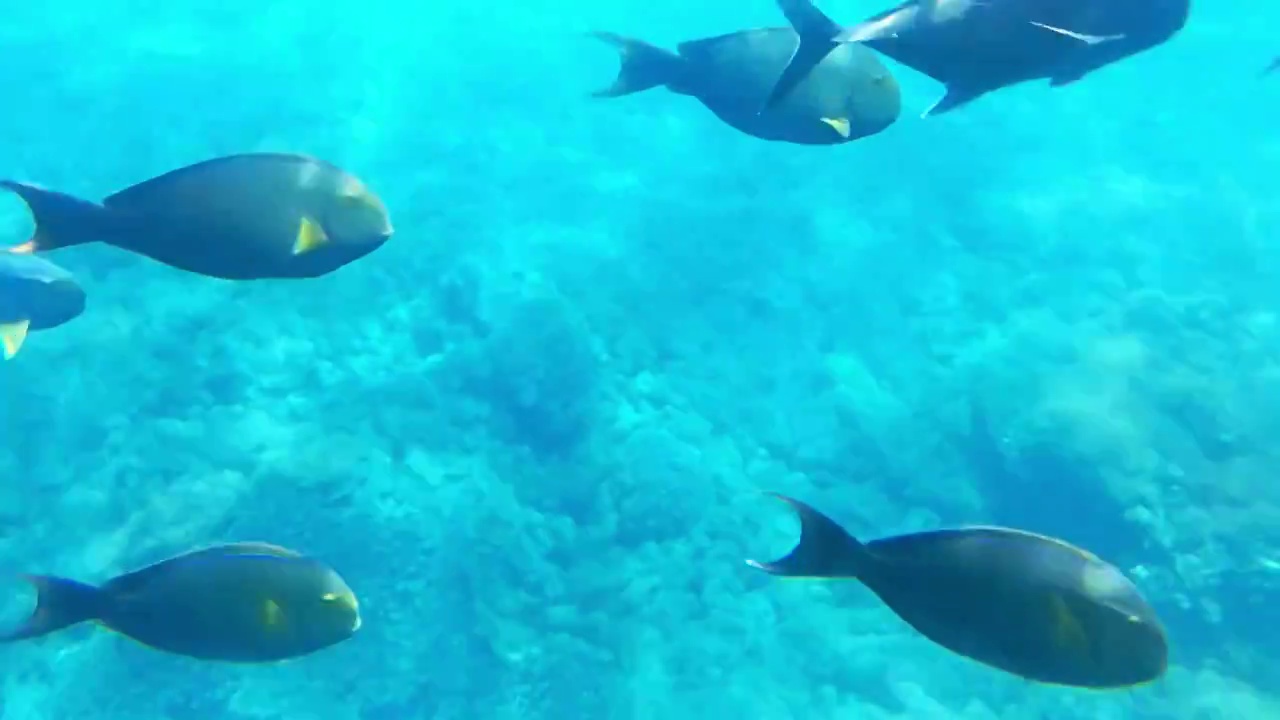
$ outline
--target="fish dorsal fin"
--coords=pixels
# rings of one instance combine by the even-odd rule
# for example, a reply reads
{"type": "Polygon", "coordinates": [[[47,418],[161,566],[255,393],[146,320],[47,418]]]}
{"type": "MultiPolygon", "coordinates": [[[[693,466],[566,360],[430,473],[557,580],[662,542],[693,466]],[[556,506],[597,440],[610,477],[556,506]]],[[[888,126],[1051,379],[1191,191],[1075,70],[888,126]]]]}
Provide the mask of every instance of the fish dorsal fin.
{"type": "Polygon", "coordinates": [[[736,38],[744,33],[753,32],[750,30],[744,30],[710,37],[682,42],[676,46],[679,55],[687,59],[696,61],[700,59],[711,58],[722,44],[736,38]]]}
{"type": "Polygon", "coordinates": [[[214,158],[172,170],[158,176],[142,181],[110,195],[102,201],[102,205],[118,210],[148,205],[151,198],[176,181],[184,178],[189,175],[202,173],[226,165],[232,165],[246,161],[258,163],[268,161],[313,165],[338,170],[335,166],[325,161],[305,155],[285,153],[245,153],[214,158]]]}
{"type": "Polygon", "coordinates": [[[201,559],[216,556],[262,556],[288,559],[302,557],[298,552],[265,542],[250,541],[211,546],[174,556],[165,559],[119,576],[111,580],[103,589],[109,589],[116,594],[128,594],[146,585],[151,578],[163,572],[175,563],[201,559]]]}
{"type": "Polygon", "coordinates": [[[206,553],[219,552],[230,555],[265,555],[284,558],[296,558],[301,557],[300,553],[280,546],[264,542],[248,541],[206,548],[197,552],[206,553]]]}

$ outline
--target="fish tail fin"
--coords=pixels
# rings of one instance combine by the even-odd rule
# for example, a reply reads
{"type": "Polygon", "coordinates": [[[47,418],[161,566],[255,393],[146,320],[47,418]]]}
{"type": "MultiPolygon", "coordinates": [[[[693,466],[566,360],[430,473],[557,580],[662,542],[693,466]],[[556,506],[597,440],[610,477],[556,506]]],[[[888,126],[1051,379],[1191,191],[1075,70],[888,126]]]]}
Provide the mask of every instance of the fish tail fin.
{"type": "Polygon", "coordinates": [[[20,626],[6,633],[0,634],[0,642],[10,642],[40,637],[79,623],[99,618],[102,614],[103,596],[100,589],[77,581],[51,576],[25,575],[21,578],[32,584],[38,592],[37,605],[28,620],[20,626]]]}
{"type": "Polygon", "coordinates": [[[778,6],[798,36],[798,44],[792,56],[768,95],[763,106],[765,110],[774,107],[803,81],[814,68],[836,47],[841,44],[836,38],[843,29],[809,0],[777,0],[778,6]]]}
{"type": "Polygon", "coordinates": [[[607,98],[623,96],[666,84],[676,79],[683,66],[684,60],[677,54],[642,41],[607,32],[593,31],[591,36],[615,47],[620,55],[620,65],[617,78],[609,87],[592,93],[592,97],[607,98]]]}
{"type": "Polygon", "coordinates": [[[107,210],[100,205],[66,194],[11,180],[0,180],[0,188],[14,193],[27,205],[36,226],[32,236],[26,243],[8,249],[9,252],[27,254],[52,250],[92,242],[102,225],[107,210]]]}
{"type": "Polygon", "coordinates": [[[774,575],[790,577],[842,578],[859,577],[869,562],[871,557],[865,546],[834,521],[805,503],[777,493],[769,494],[787,504],[796,513],[801,525],[801,536],[795,547],[782,557],[770,562],[747,560],[748,565],[774,575]]]}

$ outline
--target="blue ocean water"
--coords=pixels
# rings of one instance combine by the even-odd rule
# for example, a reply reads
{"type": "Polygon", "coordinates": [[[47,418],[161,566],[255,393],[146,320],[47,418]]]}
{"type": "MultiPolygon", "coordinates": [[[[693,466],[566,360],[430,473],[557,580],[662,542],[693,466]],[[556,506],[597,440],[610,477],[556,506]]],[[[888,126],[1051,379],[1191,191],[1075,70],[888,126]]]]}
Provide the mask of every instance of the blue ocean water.
{"type": "MultiPolygon", "coordinates": [[[[81,279],[90,307],[75,323],[33,336],[0,373],[0,570],[101,579],[195,546],[235,539],[267,539],[329,560],[361,595],[365,626],[352,641],[283,665],[230,666],[160,654],[88,626],[0,649],[0,719],[365,720],[492,718],[865,718],[869,720],[1247,720],[1280,717],[1280,484],[1280,299],[1277,268],[1280,81],[1257,74],[1280,50],[1276,10],[1254,0],[1196,2],[1190,24],[1171,42],[1061,89],[1018,85],[944,117],[916,118],[939,94],[937,83],[888,61],[904,88],[904,117],[885,133],[836,148],[767,143],[730,130],[694,101],[659,90],[610,101],[586,97],[615,76],[616,53],[583,34],[606,29],[663,44],[783,21],[769,0],[458,3],[238,0],[202,4],[114,1],[7,6],[0,27],[0,174],[93,198],[182,165],[233,152],[286,151],[319,155],[359,174],[390,206],[397,236],[371,256],[320,280],[233,283],[194,276],[108,247],[86,246],[49,255],[81,279]],[[951,524],[998,523],[1056,535],[1089,548],[1131,575],[1169,626],[1172,667],[1160,682],[1130,691],[1098,693],[1032,684],[954,656],[922,639],[858,584],[775,580],[744,566],[744,557],[776,557],[796,540],[796,523],[764,490],[805,498],[866,538],[951,524]]],[[[32,227],[23,205],[0,196],[0,243],[22,242],[32,227]]],[[[883,4],[848,0],[822,6],[850,23],[883,4]]],[[[14,580],[4,617],[20,620],[32,599],[14,580]]]]}

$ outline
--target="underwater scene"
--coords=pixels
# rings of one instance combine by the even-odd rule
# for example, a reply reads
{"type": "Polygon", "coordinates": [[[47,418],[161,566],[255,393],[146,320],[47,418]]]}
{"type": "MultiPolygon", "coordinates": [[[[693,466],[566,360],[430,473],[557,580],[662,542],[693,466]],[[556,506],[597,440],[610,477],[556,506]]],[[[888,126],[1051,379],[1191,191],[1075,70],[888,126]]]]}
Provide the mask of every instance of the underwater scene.
{"type": "Polygon", "coordinates": [[[0,720],[1273,720],[1280,717],[1280,42],[1280,8],[1254,0],[632,0],[498,3],[107,0],[95,3],[9,3],[0,30],[0,494],[0,720]]]}

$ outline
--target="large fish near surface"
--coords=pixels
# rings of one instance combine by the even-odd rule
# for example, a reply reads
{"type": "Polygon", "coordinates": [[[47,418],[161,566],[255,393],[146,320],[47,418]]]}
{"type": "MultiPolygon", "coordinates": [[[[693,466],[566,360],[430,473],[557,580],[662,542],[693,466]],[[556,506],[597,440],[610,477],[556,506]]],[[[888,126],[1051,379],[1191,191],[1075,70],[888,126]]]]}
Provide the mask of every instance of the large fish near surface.
{"type": "Polygon", "coordinates": [[[78,317],[86,307],[86,295],[70,272],[41,257],[0,252],[0,354],[7,360],[15,356],[21,348],[29,333],[57,327],[78,317]]]}
{"type": "Polygon", "coordinates": [[[1167,671],[1168,644],[1162,623],[1134,585],[1115,567],[1063,541],[1008,528],[972,527],[929,531],[860,542],[832,520],[799,500],[777,495],[797,513],[801,525],[799,542],[787,555],[772,562],[748,561],[749,565],[778,576],[860,580],[896,614],[931,641],[963,656],[1032,681],[1088,688],[1126,688],[1155,681],[1167,671]]]}
{"type": "Polygon", "coordinates": [[[945,95],[923,114],[936,115],[958,108],[989,92],[1027,81],[1046,78],[1054,88],[1070,84],[1095,70],[1161,44],[1173,37],[1187,22],[1191,0],[911,0],[849,28],[839,26],[807,0],[778,0],[778,4],[803,39],[799,51],[771,92],[766,107],[784,100],[815,65],[814,60],[835,45],[858,41],[946,85],[945,95]]]}
{"type": "Polygon", "coordinates": [[[725,123],[748,135],[767,140],[814,145],[840,144],[881,132],[898,118],[901,106],[900,88],[892,74],[874,53],[858,45],[833,46],[812,64],[810,72],[798,82],[785,100],[762,112],[763,104],[801,42],[793,29],[781,27],[749,30],[684,42],[673,52],[633,39],[602,31],[592,35],[618,48],[622,63],[614,85],[594,94],[598,97],[617,97],[660,86],[698,100],[725,123]]]}
{"type": "Polygon", "coordinates": [[[0,187],[15,193],[28,205],[36,225],[32,239],[11,252],[39,252],[94,242],[103,242],[183,270],[221,279],[308,278],[327,274],[379,248],[393,233],[386,206],[358,179],[328,162],[304,156],[266,153],[227,156],[181,168],[117,192],[98,203],[11,180],[0,181],[0,187]]]}
{"type": "Polygon", "coordinates": [[[266,543],[246,542],[199,549],[119,576],[98,587],[55,576],[24,576],[38,591],[37,606],[26,623],[0,636],[0,642],[12,642],[44,636],[75,624],[93,621],[156,650],[200,659],[236,662],[270,662],[307,655],[350,638],[362,626],[357,599],[345,581],[329,566],[288,549],[266,543]]]}

